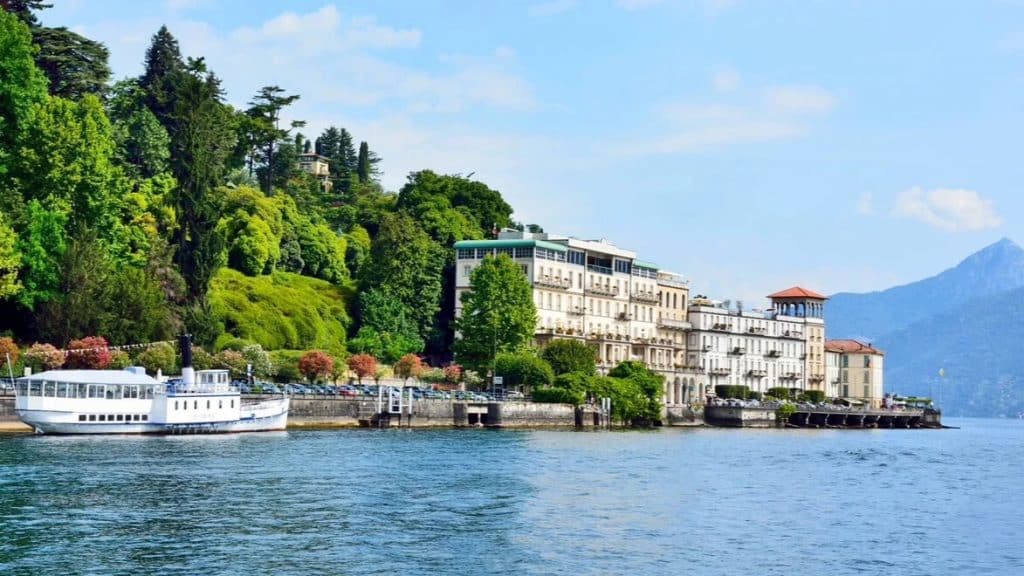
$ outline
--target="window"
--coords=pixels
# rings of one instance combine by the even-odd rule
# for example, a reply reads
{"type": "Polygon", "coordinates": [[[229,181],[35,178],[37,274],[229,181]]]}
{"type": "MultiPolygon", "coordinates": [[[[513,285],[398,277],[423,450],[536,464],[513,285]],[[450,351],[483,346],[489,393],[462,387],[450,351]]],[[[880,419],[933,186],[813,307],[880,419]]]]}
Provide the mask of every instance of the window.
{"type": "Polygon", "coordinates": [[[86,421],[86,415],[82,414],[84,415],[78,415],[78,421],[86,421]]]}
{"type": "Polygon", "coordinates": [[[119,414],[117,415],[116,416],[116,421],[124,421],[124,415],[119,414]]]}
{"type": "Polygon", "coordinates": [[[865,355],[863,358],[864,362],[864,367],[866,368],[870,368],[871,366],[871,360],[870,356],[865,355]]]}
{"type": "Polygon", "coordinates": [[[864,396],[865,398],[869,398],[871,396],[870,391],[870,386],[866,385],[864,387],[864,396]]]}
{"type": "Polygon", "coordinates": [[[218,409],[222,409],[223,408],[223,404],[222,400],[219,400],[218,403],[218,409]]]}
{"type": "Polygon", "coordinates": [[[207,400],[207,403],[206,408],[209,410],[211,408],[211,404],[210,400],[207,400]]]}
{"type": "Polygon", "coordinates": [[[141,416],[141,420],[144,421],[148,421],[148,415],[144,414],[141,416]]]}
{"type": "Polygon", "coordinates": [[[614,268],[615,272],[626,274],[630,274],[632,267],[631,263],[628,261],[616,259],[614,262],[614,268]]]}
{"type": "Polygon", "coordinates": [[[842,368],[848,368],[849,366],[849,360],[848,356],[844,355],[842,356],[841,357],[841,364],[840,364],[842,368]]]}
{"type": "Polygon", "coordinates": [[[519,248],[514,248],[514,258],[531,258],[533,255],[533,248],[531,247],[519,248]]]}
{"type": "Polygon", "coordinates": [[[570,250],[568,253],[568,262],[571,264],[580,265],[584,265],[585,261],[585,256],[583,252],[574,250],[570,250]]]}
{"type": "Polygon", "coordinates": [[[89,415],[88,418],[89,421],[96,421],[96,415],[89,415]]]}
{"type": "Polygon", "coordinates": [[[471,259],[475,258],[475,249],[458,249],[457,254],[457,259],[471,259]]]}
{"type": "Polygon", "coordinates": [[[199,401],[195,400],[193,405],[193,409],[196,410],[198,409],[198,402],[199,401]]]}
{"type": "Polygon", "coordinates": [[[133,421],[138,421],[140,420],[140,416],[137,414],[135,415],[133,415],[132,418],[133,421]]]}
{"type": "Polygon", "coordinates": [[[106,421],[106,416],[102,414],[100,415],[99,416],[99,421],[106,421]]]}
{"type": "Polygon", "coordinates": [[[233,398],[230,402],[231,409],[232,408],[234,408],[234,402],[233,398]]]}

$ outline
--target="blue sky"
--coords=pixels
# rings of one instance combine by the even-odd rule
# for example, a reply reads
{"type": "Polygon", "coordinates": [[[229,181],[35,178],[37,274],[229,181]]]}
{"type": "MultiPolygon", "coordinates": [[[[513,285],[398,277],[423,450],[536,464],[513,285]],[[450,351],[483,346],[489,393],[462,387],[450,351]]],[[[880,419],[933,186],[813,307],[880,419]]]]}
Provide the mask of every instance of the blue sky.
{"type": "Polygon", "coordinates": [[[309,123],[304,132],[312,136],[330,124],[346,127],[383,156],[384,186],[397,191],[409,171],[420,169],[469,174],[501,191],[522,221],[540,223],[549,231],[609,240],[688,278],[696,292],[758,304],[765,294],[797,283],[824,292],[877,290],[929,276],[1005,235],[1013,239],[1024,214],[1022,139],[1024,124],[1024,1],[952,1],[564,0],[513,2],[255,2],[170,0],[163,2],[60,0],[41,17],[46,25],[65,25],[109,45],[115,77],[138,74],[151,35],[166,22],[187,55],[203,55],[222,78],[232,103],[243,106],[261,85],[276,84],[303,96],[291,113],[309,123]]]}

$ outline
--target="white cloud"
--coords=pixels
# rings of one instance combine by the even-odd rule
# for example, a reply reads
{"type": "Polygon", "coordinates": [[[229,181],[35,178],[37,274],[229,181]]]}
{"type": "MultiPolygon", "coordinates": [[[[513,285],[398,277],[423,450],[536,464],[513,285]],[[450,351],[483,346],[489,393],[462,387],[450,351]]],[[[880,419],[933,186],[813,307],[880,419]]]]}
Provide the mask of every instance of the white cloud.
{"type": "Polygon", "coordinates": [[[575,9],[579,6],[579,0],[553,0],[533,5],[528,8],[528,15],[536,17],[550,16],[568,12],[575,9]]]}
{"type": "Polygon", "coordinates": [[[731,68],[727,68],[717,71],[712,77],[712,85],[715,91],[719,93],[728,93],[733,92],[740,88],[742,80],[738,72],[731,68]]]}
{"type": "Polygon", "coordinates": [[[950,189],[942,188],[925,191],[918,187],[913,187],[901,193],[897,198],[895,204],[890,213],[892,217],[917,220],[946,231],[967,231],[994,228],[1002,225],[1002,220],[995,212],[991,201],[982,197],[977,191],[965,189],[950,189]]]}
{"type": "Polygon", "coordinates": [[[856,207],[857,213],[863,215],[872,215],[874,212],[873,196],[871,192],[863,192],[859,198],[856,207]]]}
{"type": "MultiPolygon", "coordinates": [[[[810,132],[811,126],[806,113],[813,112],[818,116],[826,116],[835,105],[836,99],[827,90],[817,87],[784,87],[774,86],[760,90],[762,97],[759,101],[746,104],[718,102],[705,103],[677,102],[659,105],[655,110],[661,134],[614,145],[613,151],[634,156],[684,154],[723,148],[732,145],[788,140],[801,137],[810,132]]],[[[739,88],[740,81],[738,77],[713,83],[717,88],[739,88]]]]}
{"type": "Polygon", "coordinates": [[[764,89],[762,94],[765,104],[769,107],[778,111],[794,113],[813,113],[822,114],[830,112],[837,104],[838,100],[831,92],[819,86],[811,85],[791,85],[787,86],[771,86],[764,89]]]}

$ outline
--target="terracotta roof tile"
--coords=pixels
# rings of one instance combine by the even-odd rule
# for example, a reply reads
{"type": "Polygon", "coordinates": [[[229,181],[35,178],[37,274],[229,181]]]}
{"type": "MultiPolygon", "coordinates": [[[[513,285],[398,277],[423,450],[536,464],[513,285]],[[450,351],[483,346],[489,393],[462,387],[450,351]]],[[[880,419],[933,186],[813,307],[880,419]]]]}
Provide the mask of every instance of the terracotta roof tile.
{"type": "Polygon", "coordinates": [[[826,300],[827,297],[813,291],[797,286],[769,295],[768,298],[805,298],[826,300]]]}
{"type": "Polygon", "coordinates": [[[840,339],[836,340],[830,340],[825,342],[825,349],[828,351],[843,353],[849,353],[872,354],[884,356],[884,351],[856,340],[848,339],[840,339]]]}

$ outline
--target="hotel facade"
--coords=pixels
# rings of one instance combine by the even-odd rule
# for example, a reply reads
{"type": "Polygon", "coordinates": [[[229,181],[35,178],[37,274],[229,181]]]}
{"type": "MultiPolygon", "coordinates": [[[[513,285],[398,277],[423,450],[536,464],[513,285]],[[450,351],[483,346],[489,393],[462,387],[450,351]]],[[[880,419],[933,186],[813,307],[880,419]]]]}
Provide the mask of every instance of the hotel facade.
{"type": "Polygon", "coordinates": [[[456,262],[454,300],[456,317],[461,316],[461,294],[470,289],[470,273],[485,257],[505,254],[518,264],[531,284],[538,317],[534,343],[541,346],[555,338],[574,338],[595,348],[599,372],[605,373],[623,360],[638,360],[665,377],[664,403],[668,406],[702,403],[718,384],[740,384],[761,392],[773,387],[826,390],[824,296],[798,286],[769,296],[773,309],[764,312],[734,309],[702,296],[691,300],[688,280],[637,258],[636,253],[603,240],[584,240],[562,235],[502,230],[494,240],[471,240],[454,243],[456,262]]]}

